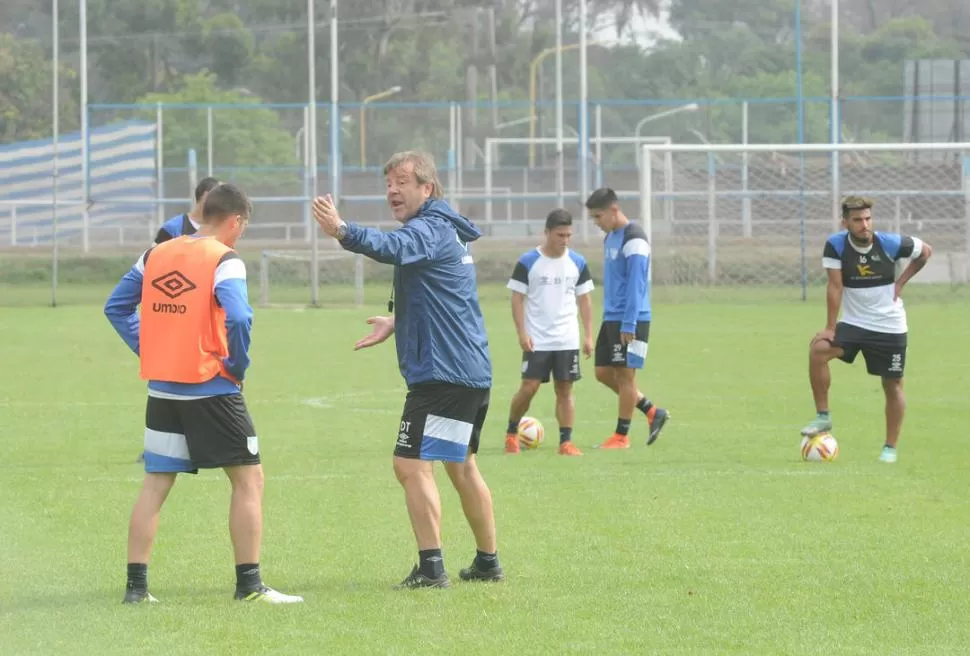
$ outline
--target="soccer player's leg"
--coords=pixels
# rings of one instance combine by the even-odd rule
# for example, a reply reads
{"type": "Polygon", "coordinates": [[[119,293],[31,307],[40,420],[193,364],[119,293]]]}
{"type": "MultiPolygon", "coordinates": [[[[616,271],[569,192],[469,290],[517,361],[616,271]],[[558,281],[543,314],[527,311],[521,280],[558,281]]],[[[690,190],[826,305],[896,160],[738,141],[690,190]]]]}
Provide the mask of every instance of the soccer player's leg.
{"type": "Polygon", "coordinates": [[[480,443],[481,432],[487,415],[489,393],[486,389],[468,393],[469,396],[477,394],[479,398],[479,408],[475,415],[468,450],[468,456],[464,462],[445,462],[445,468],[461,500],[463,511],[475,538],[476,546],[476,554],[470,566],[459,571],[460,578],[465,581],[502,581],[506,575],[498,560],[496,534],[492,495],[477,466],[477,453],[480,443]]]}
{"type": "Polygon", "coordinates": [[[234,599],[243,601],[285,604],[303,602],[303,597],[282,593],[266,585],[261,578],[260,557],[262,530],[262,504],[264,481],[257,434],[241,393],[189,400],[177,401],[189,451],[193,462],[200,469],[224,469],[231,485],[229,528],[234,554],[236,581],[234,599]]]}
{"type": "Polygon", "coordinates": [[[126,591],[123,602],[129,604],[158,601],[149,593],[148,580],[148,568],[154,539],[157,533],[161,508],[174,484],[178,473],[198,473],[190,458],[183,429],[175,401],[150,397],[147,399],[143,454],[145,477],[130,516],[128,535],[126,591]]]}
{"type": "Polygon", "coordinates": [[[880,462],[893,463],[897,462],[897,443],[900,435],[905,413],[905,397],[903,389],[903,382],[907,345],[907,334],[896,334],[870,333],[861,350],[866,361],[867,372],[871,375],[880,377],[885,397],[886,438],[879,457],[880,462]]]}
{"type": "MultiPolygon", "coordinates": [[[[637,388],[637,395],[636,408],[642,412],[649,422],[649,432],[646,444],[651,445],[655,442],[666,424],[670,419],[670,412],[666,409],[655,405],[637,388]]],[[[637,322],[635,337],[635,343],[627,348],[627,367],[634,369],[641,369],[645,364],[650,325],[648,321],[637,322]]]]}
{"type": "Polygon", "coordinates": [[[442,556],[440,534],[441,508],[439,492],[433,474],[433,463],[437,461],[462,463],[466,460],[474,426],[474,419],[480,407],[480,397],[474,398],[468,388],[442,383],[428,383],[414,386],[408,391],[394,453],[394,469],[398,480],[404,490],[407,509],[418,548],[418,563],[396,588],[401,589],[425,588],[447,588],[450,584],[442,556]]]}
{"type": "Polygon", "coordinates": [[[817,415],[800,430],[801,436],[810,437],[832,430],[833,424],[829,404],[829,390],[831,385],[830,360],[839,359],[850,364],[855,360],[860,348],[856,332],[862,330],[842,323],[838,323],[833,338],[829,339],[819,333],[810,341],[809,356],[809,378],[817,415]]]}
{"type": "Polygon", "coordinates": [[[554,361],[554,352],[546,351],[523,352],[522,365],[522,379],[519,389],[511,400],[504,449],[506,453],[515,454],[520,452],[518,437],[518,424],[529,408],[532,400],[538,391],[541,384],[549,381],[554,361]]]}
{"type": "Polygon", "coordinates": [[[555,352],[553,372],[555,381],[554,385],[556,401],[556,416],[559,429],[559,441],[558,454],[569,456],[582,456],[582,452],[576,447],[572,440],[572,434],[575,418],[575,406],[573,392],[573,383],[581,378],[578,350],[565,350],[555,352]]]}

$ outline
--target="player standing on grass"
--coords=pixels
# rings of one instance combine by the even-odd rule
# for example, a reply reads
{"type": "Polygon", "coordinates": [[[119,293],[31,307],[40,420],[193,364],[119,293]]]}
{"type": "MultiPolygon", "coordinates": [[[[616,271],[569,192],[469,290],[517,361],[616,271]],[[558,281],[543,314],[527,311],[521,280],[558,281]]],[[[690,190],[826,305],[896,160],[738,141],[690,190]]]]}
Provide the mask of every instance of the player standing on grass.
{"type": "Polygon", "coordinates": [[[885,398],[886,437],[879,460],[893,464],[897,459],[896,447],[903,421],[905,406],[903,379],[907,346],[907,319],[901,296],[905,284],[924,267],[933,252],[931,246],[917,238],[898,234],[874,232],[872,222],[872,201],[866,198],[851,196],[844,199],[842,205],[842,231],[830,236],[824,244],[823,264],[828,276],[826,299],[827,317],[825,329],[815,335],[810,345],[809,374],[817,415],[800,433],[804,436],[813,436],[833,429],[828,396],[831,380],[829,361],[836,358],[851,364],[860,351],[865,359],[868,374],[881,377],[885,398]],[[907,268],[896,279],[896,261],[901,258],[912,258],[907,268]]]}
{"type": "Polygon", "coordinates": [[[512,290],[512,314],[522,352],[522,384],[511,402],[505,445],[505,453],[518,453],[520,449],[517,435],[518,425],[542,383],[555,379],[556,413],[560,435],[559,454],[571,456],[583,455],[571,440],[575,413],[572,390],[574,381],[580,380],[579,354],[580,336],[576,320],[577,304],[582,321],[585,337],[583,344],[583,352],[588,358],[593,352],[591,304],[589,294],[594,287],[587,263],[580,254],[568,248],[572,233],[572,215],[564,209],[555,209],[547,216],[545,227],[546,243],[522,255],[517,263],[507,286],[512,290]]]}
{"type": "Polygon", "coordinates": [[[628,219],[619,207],[617,195],[610,188],[602,188],[593,192],[586,201],[586,206],[597,226],[607,233],[604,242],[604,297],[603,320],[597,339],[595,350],[596,379],[618,394],[618,418],[615,433],[599,446],[605,449],[630,448],[628,433],[634,410],[639,409],[649,421],[648,446],[656,440],[669,417],[668,411],[653,404],[638,390],[635,378],[637,370],[644,366],[647,353],[651,311],[648,280],[650,261],[650,246],[642,228],[628,219]]]}
{"type": "Polygon", "coordinates": [[[195,204],[189,213],[180,214],[167,220],[160,228],[156,235],[154,243],[159,244],[183,235],[191,235],[200,229],[204,201],[208,192],[219,184],[218,180],[212,177],[206,177],[198,182],[194,191],[195,204]]]}
{"type": "MultiPolygon", "coordinates": [[[[195,233],[199,230],[202,217],[203,206],[206,196],[210,190],[220,183],[216,178],[206,177],[198,182],[194,191],[195,204],[189,213],[181,214],[171,218],[162,225],[155,237],[154,244],[156,245],[183,235],[190,235],[195,233]]],[[[136,462],[140,463],[144,462],[144,453],[138,455],[136,462]]]]}
{"type": "Polygon", "coordinates": [[[285,595],[262,584],[259,559],[262,530],[263,475],[256,434],[242,395],[242,382],[250,361],[248,353],[253,312],[248,301],[245,265],[233,248],[250,217],[251,206],[244,193],[233,185],[223,184],[212,189],[205,200],[198,232],[169,240],[146,251],[114,289],[105,306],[105,315],[130,348],[139,356],[141,378],[149,380],[144,439],[145,477],[129,523],[126,603],[156,602],[148,589],[147,569],[162,507],[179,473],[197,473],[199,469],[223,468],[232,486],[229,527],[236,563],[236,600],[276,603],[303,602],[302,597],[285,595]]]}
{"type": "Polygon", "coordinates": [[[399,368],[408,388],[394,454],[394,471],[402,486],[419,553],[419,562],[398,588],[449,587],[442,556],[440,532],[441,505],[432,463],[441,460],[461,499],[463,511],[476,539],[477,553],[471,566],[460,571],[462,580],[496,581],[505,578],[497,556],[495,525],[491,493],[478,468],[475,456],[488,408],[492,376],[488,342],[477,293],[475,267],[467,245],[482,236],[479,230],[442,200],[442,190],[431,156],[414,150],[394,154],[384,167],[386,195],[393,216],[404,225],[389,233],[342,221],[330,197],[314,199],[313,217],[327,234],[338,239],[343,248],[383,263],[394,265],[394,316],[368,318],[374,332],[357,342],[354,350],[379,344],[395,332],[399,368]]]}

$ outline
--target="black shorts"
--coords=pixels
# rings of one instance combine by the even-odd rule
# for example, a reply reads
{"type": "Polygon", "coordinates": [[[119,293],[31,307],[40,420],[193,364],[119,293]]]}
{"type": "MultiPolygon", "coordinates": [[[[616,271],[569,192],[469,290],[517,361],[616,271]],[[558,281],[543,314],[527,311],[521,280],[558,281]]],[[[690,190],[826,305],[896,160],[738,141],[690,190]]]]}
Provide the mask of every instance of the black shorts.
{"type": "Polygon", "coordinates": [[[550,374],[558,381],[578,381],[581,377],[579,363],[579,350],[562,350],[558,351],[541,351],[523,352],[522,361],[522,379],[537,380],[545,383],[550,381],[550,374]]]}
{"type": "Polygon", "coordinates": [[[394,453],[398,457],[434,461],[465,462],[469,453],[477,453],[481,434],[489,406],[490,390],[472,388],[446,383],[423,383],[411,387],[407,394],[394,453]]]}
{"type": "Polygon", "coordinates": [[[833,346],[843,349],[843,355],[838,359],[851,364],[861,350],[866,362],[867,373],[884,378],[902,378],[904,373],[907,345],[907,333],[896,334],[877,332],[840,322],[836,324],[833,346]]]}
{"type": "Polygon", "coordinates": [[[621,367],[637,369],[642,368],[645,362],[650,325],[649,321],[637,322],[635,332],[635,343],[634,352],[630,352],[627,345],[622,344],[620,335],[621,321],[604,321],[601,326],[595,346],[595,367],[621,367]]]}
{"type": "Polygon", "coordinates": [[[197,473],[199,469],[207,469],[231,466],[260,464],[258,441],[253,424],[241,393],[196,399],[179,400],[149,396],[147,401],[144,446],[145,471],[151,473],[197,473]]]}

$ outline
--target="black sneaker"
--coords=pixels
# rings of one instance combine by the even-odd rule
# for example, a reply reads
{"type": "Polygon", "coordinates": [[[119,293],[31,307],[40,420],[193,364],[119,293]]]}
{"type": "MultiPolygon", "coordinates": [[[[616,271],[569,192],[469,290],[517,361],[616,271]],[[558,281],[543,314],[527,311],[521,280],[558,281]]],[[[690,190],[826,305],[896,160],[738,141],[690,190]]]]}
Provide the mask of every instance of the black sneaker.
{"type": "Polygon", "coordinates": [[[650,423],[650,431],[647,443],[648,446],[655,442],[664,426],[670,418],[670,415],[668,411],[656,406],[654,415],[650,423]]]}
{"type": "Polygon", "coordinates": [[[398,590],[405,589],[430,588],[450,588],[450,583],[447,573],[443,572],[441,576],[437,578],[428,578],[419,571],[419,566],[415,565],[410,574],[399,584],[393,587],[398,590]]]}
{"type": "Polygon", "coordinates": [[[474,561],[470,567],[460,570],[459,575],[461,580],[466,581],[478,581],[495,582],[504,580],[504,571],[499,565],[486,569],[479,569],[477,561],[474,561]]]}
{"type": "Polygon", "coordinates": [[[129,587],[126,591],[123,601],[124,604],[152,603],[156,603],[159,601],[151,595],[147,590],[137,590],[129,587]]]}

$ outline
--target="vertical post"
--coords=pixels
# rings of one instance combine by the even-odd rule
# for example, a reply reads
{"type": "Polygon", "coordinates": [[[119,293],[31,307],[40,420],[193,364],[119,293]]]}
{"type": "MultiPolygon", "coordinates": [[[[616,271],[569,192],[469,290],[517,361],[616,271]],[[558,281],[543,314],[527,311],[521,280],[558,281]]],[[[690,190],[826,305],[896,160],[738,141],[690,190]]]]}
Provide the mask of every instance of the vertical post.
{"type": "Polygon", "coordinates": [[[716,206],[716,166],[714,153],[709,150],[708,155],[708,282],[713,285],[717,283],[717,244],[718,232],[716,206]]]}
{"type": "MultiPolygon", "coordinates": [[[[664,153],[664,186],[665,198],[663,206],[664,210],[664,220],[667,222],[668,226],[672,226],[673,220],[673,209],[674,205],[673,194],[674,190],[673,175],[674,171],[673,160],[674,153],[667,149],[664,153]]],[[[669,145],[671,142],[669,139],[666,143],[669,145]]]]}
{"type": "MultiPolygon", "coordinates": [[[[526,197],[529,192],[529,167],[523,167],[523,185],[522,192],[523,190],[522,209],[522,219],[527,221],[529,213],[529,202],[526,197]]],[[[562,207],[560,204],[558,207],[562,207]]]]}
{"type": "MultiPolygon", "coordinates": [[[[751,200],[748,194],[749,190],[749,153],[746,149],[742,151],[741,174],[742,204],[742,230],[744,238],[751,238],[753,233],[751,210],[751,200]]],[[[742,144],[747,146],[749,142],[749,102],[746,100],[742,102],[742,144]]]]}
{"type": "MultiPolygon", "coordinates": [[[[316,29],[315,0],[307,0],[308,26],[307,30],[308,46],[308,87],[307,120],[308,160],[307,175],[309,176],[307,190],[311,199],[316,197],[318,185],[317,180],[318,161],[317,156],[317,112],[316,89],[316,48],[315,35],[316,29]]],[[[311,293],[310,304],[316,308],[319,304],[319,227],[310,219],[307,225],[311,249],[310,277],[311,293]]],[[[332,113],[329,117],[332,122],[334,118],[332,113]]]]}
{"type": "MultiPolygon", "coordinates": [[[[796,122],[797,144],[805,144],[804,102],[802,72],[802,31],[801,8],[802,0],[795,0],[795,15],[794,20],[795,26],[796,104],[796,122]]],[[[801,300],[807,300],[806,223],[805,190],[805,154],[802,150],[799,154],[799,220],[800,242],[801,278],[801,300]]]]}
{"type": "Polygon", "coordinates": [[[648,286],[651,281],[654,260],[652,256],[655,251],[652,236],[652,153],[649,145],[637,146],[642,154],[638,162],[640,182],[640,211],[646,236],[651,249],[651,264],[648,268],[648,286]]]}
{"type": "Polygon", "coordinates": [[[448,160],[448,197],[449,203],[454,209],[455,205],[455,171],[456,137],[455,121],[456,105],[452,101],[449,105],[449,137],[448,160]]]}
{"type": "Polygon", "coordinates": [[[339,82],[338,15],[338,0],[331,0],[331,12],[330,35],[331,46],[330,51],[330,93],[331,97],[330,112],[330,164],[331,192],[335,201],[339,203],[342,159],[340,147],[340,123],[341,119],[339,105],[339,82]]]}
{"type": "Polygon", "coordinates": [[[90,194],[90,152],[88,97],[87,46],[87,0],[80,0],[79,13],[80,43],[80,72],[81,138],[81,169],[83,194],[82,213],[82,240],[83,252],[89,252],[89,240],[90,218],[89,214],[90,194]]]}
{"type": "MultiPolygon", "coordinates": [[[[556,0],[555,7],[556,34],[555,71],[555,127],[556,149],[556,199],[557,207],[563,208],[565,204],[565,173],[564,168],[563,125],[564,121],[563,110],[563,72],[562,49],[563,13],[562,0],[556,0]]],[[[528,168],[525,174],[528,175],[528,168]]]]}
{"type": "Polygon", "coordinates": [[[194,195],[193,191],[198,182],[198,171],[197,154],[194,148],[190,148],[188,152],[188,165],[189,187],[188,191],[190,204],[194,199],[194,195]]]}
{"type": "Polygon", "coordinates": [[[602,145],[603,134],[602,131],[602,108],[601,104],[597,103],[594,109],[595,135],[595,149],[596,167],[595,186],[598,188],[602,187],[604,183],[602,145]]]}
{"type": "MultiPolygon", "coordinates": [[[[463,180],[463,169],[464,165],[463,158],[463,141],[462,118],[462,108],[460,103],[456,103],[456,112],[455,116],[456,126],[456,153],[457,167],[456,176],[459,193],[463,194],[464,189],[463,180]]],[[[457,212],[459,209],[460,203],[454,205],[457,212]]]]}
{"type": "MultiPolygon", "coordinates": [[[[830,94],[830,142],[834,145],[839,143],[841,139],[841,112],[839,87],[840,83],[839,72],[839,0],[831,0],[831,23],[830,46],[831,53],[830,94]]],[[[840,152],[833,149],[831,156],[831,197],[832,214],[831,219],[833,228],[837,229],[840,222],[841,199],[840,184],[840,152]]]]}
{"type": "Polygon", "coordinates": [[[302,135],[303,145],[302,152],[304,211],[304,240],[309,243],[312,239],[311,233],[315,228],[315,223],[312,217],[312,180],[313,170],[311,166],[311,156],[310,123],[311,105],[303,107],[303,126],[302,135]]]}
{"type": "MultiPolygon", "coordinates": [[[[308,29],[307,33],[308,43],[308,119],[309,161],[308,171],[309,179],[308,190],[311,200],[317,196],[317,132],[316,72],[315,65],[316,54],[315,33],[316,22],[315,17],[315,0],[307,0],[308,29]]],[[[309,221],[308,227],[311,250],[310,274],[311,296],[311,305],[315,307],[319,306],[319,226],[313,221],[309,221]]],[[[335,117],[331,111],[328,118],[332,124],[335,117]]],[[[332,169],[333,165],[332,158],[329,163],[332,169]]],[[[334,17],[331,11],[331,23],[334,17]]]]}
{"type": "MultiPolygon", "coordinates": [[[[59,139],[59,5],[58,0],[53,0],[52,9],[53,72],[52,95],[52,145],[53,149],[52,168],[52,256],[51,269],[52,273],[51,288],[51,306],[56,308],[56,294],[59,270],[58,213],[59,139]]],[[[11,206],[11,245],[16,246],[17,241],[16,230],[17,219],[16,214],[16,206],[11,206]]]]}
{"type": "Polygon", "coordinates": [[[491,138],[486,138],[485,143],[484,157],[485,175],[485,221],[491,232],[491,226],[493,218],[492,183],[492,149],[493,143],[491,138]]]}
{"type": "Polygon", "coordinates": [[[212,176],[214,167],[214,122],[213,109],[210,104],[207,108],[207,176],[212,176]]]}
{"type": "Polygon", "coordinates": [[[268,270],[269,266],[269,257],[266,251],[261,251],[260,268],[260,303],[262,307],[266,307],[269,302],[269,274],[268,270]]]}
{"type": "Polygon", "coordinates": [[[164,186],[164,142],[162,104],[159,102],[156,103],[156,225],[156,229],[165,223],[165,207],[162,201],[165,197],[164,186]]]}
{"type": "MultiPolygon", "coordinates": [[[[579,5],[580,74],[579,143],[580,177],[579,200],[581,207],[584,207],[588,196],[589,177],[588,172],[589,159],[588,154],[588,139],[589,135],[588,122],[587,38],[587,0],[580,0],[579,5]]],[[[590,235],[590,222],[588,213],[583,211],[582,234],[583,242],[588,244],[590,235]]]]}

